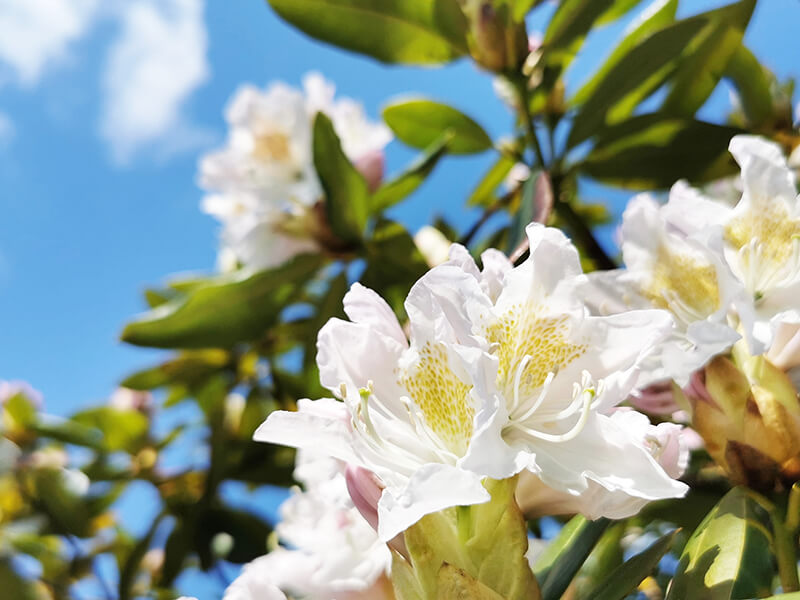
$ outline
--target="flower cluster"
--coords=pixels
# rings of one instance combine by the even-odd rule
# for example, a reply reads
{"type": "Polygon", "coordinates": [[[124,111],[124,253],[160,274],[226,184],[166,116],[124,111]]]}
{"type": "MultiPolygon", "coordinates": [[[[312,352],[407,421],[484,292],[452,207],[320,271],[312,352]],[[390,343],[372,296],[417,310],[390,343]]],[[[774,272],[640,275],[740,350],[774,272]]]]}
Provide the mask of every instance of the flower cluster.
{"type": "Polygon", "coordinates": [[[489,501],[482,479],[505,479],[524,472],[591,517],[632,515],[648,500],[681,496],[687,488],[668,474],[657,459],[663,450],[658,440],[615,409],[634,388],[640,366],[673,327],[667,312],[642,309],[612,316],[593,316],[575,293],[585,282],[575,248],[560,231],[533,224],[528,227],[530,258],[517,268],[496,250],[483,253],[481,272],[464,247],[453,245],[449,262],[432,269],[413,287],[406,302],[410,334],[408,338],[388,305],[375,293],[356,283],[345,298],[345,310],[351,321],[332,320],[319,332],[318,361],[322,382],[337,399],[300,400],[297,412],[274,412],[256,433],[255,439],[305,448],[323,446],[335,457],[375,473],[383,489],[377,504],[379,537],[387,542],[426,515],[447,508],[489,501]]]}
{"type": "Polygon", "coordinates": [[[200,163],[200,184],[211,193],[204,199],[203,209],[222,223],[220,262],[225,270],[239,264],[258,269],[276,266],[297,254],[321,250],[330,236],[320,210],[323,192],[314,167],[312,145],[312,126],[315,115],[320,111],[331,118],[345,153],[362,173],[372,188],[379,184],[383,174],[383,149],[392,137],[385,125],[369,121],[361,105],[350,99],[334,99],[334,87],[316,72],[304,77],[302,92],[281,83],[273,83],[264,91],[248,85],[238,90],[227,107],[226,116],[230,129],[228,141],[223,149],[205,156],[200,163]]]}

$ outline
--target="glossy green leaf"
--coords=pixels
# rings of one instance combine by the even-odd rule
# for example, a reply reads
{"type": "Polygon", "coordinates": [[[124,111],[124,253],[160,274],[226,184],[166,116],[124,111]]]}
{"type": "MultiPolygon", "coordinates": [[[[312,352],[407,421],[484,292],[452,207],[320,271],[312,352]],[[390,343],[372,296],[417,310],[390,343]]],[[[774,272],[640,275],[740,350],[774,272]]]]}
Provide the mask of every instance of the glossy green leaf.
{"type": "Polygon", "coordinates": [[[315,168],[325,193],[325,206],[328,224],[336,237],[347,243],[354,243],[359,241],[363,235],[370,212],[370,196],[367,183],[364,178],[350,162],[343,150],[330,118],[322,113],[317,113],[313,127],[313,156],[315,168]]]}
{"type": "Polygon", "coordinates": [[[407,197],[412,193],[424,182],[447,151],[447,145],[451,138],[450,134],[446,134],[429,146],[425,151],[407,170],[390,180],[382,184],[380,188],[373,194],[370,204],[373,213],[385,210],[407,197]]]}
{"type": "Polygon", "coordinates": [[[667,600],[682,600],[686,598],[707,598],[711,600],[724,600],[762,596],[770,591],[775,571],[774,561],[771,551],[771,537],[763,522],[759,507],[744,488],[733,488],[706,517],[686,544],[675,575],[668,591],[667,600]]]}
{"type": "Polygon", "coordinates": [[[755,7],[756,0],[744,0],[706,14],[711,22],[710,29],[696,48],[688,49],[686,58],[681,63],[671,82],[669,94],[662,104],[661,110],[667,114],[682,116],[692,116],[706,101],[723,75],[731,58],[741,45],[743,35],[755,7]]]}
{"type": "Polygon", "coordinates": [[[576,167],[579,171],[604,182],[634,189],[645,189],[668,188],[676,181],[683,178],[695,183],[702,183],[734,173],[738,170],[727,150],[729,139],[742,131],[738,129],[685,118],[668,118],[656,114],[638,116],[617,125],[607,128],[587,157],[576,167]]]}
{"type": "Polygon", "coordinates": [[[557,537],[550,542],[545,550],[534,565],[534,572],[539,582],[543,600],[558,600],[564,592],[610,523],[608,519],[601,519],[594,521],[590,521],[579,515],[570,520],[562,529],[557,537]]]}
{"type": "Polygon", "coordinates": [[[467,24],[456,0],[382,0],[378,3],[374,0],[269,0],[270,5],[284,19],[309,35],[340,47],[367,55],[386,63],[425,64],[437,64],[447,62],[467,53],[466,35],[467,24]]]}
{"type": "Polygon", "coordinates": [[[479,124],[469,117],[451,106],[425,99],[407,99],[394,102],[384,108],[383,117],[386,123],[400,140],[412,147],[424,149],[434,144],[449,133],[452,137],[447,145],[448,152],[455,154],[466,154],[484,151],[492,147],[492,140],[479,124]]]}
{"type": "Polygon", "coordinates": [[[624,37],[594,74],[575,94],[570,101],[570,105],[580,105],[588,100],[605,79],[613,68],[641,42],[654,32],[665,27],[673,22],[678,4],[678,0],[655,0],[644,13],[643,17],[634,22],[626,29],[624,37]]]}
{"type": "Polygon", "coordinates": [[[644,87],[649,89],[652,85],[654,74],[657,75],[680,55],[688,43],[703,30],[706,23],[705,18],[696,17],[681,21],[660,29],[647,36],[622,56],[599,82],[574,118],[567,144],[570,148],[603,131],[607,113],[619,102],[631,94],[639,96],[636,92],[644,87]]]}
{"type": "Polygon", "coordinates": [[[135,410],[123,410],[108,406],[102,406],[83,411],[73,416],[72,420],[77,424],[98,429],[103,435],[103,448],[109,451],[134,451],[138,450],[139,443],[148,430],[149,422],[147,416],[135,410]]]}
{"type": "Polygon", "coordinates": [[[773,107],[769,80],[765,69],[759,62],[752,52],[741,44],[734,53],[727,65],[724,76],[731,80],[736,89],[742,108],[748,122],[752,126],[756,126],[764,122],[771,116],[773,107]]]}
{"type": "Polygon", "coordinates": [[[596,22],[597,27],[614,21],[624,16],[639,4],[643,0],[616,0],[598,19],[596,22]]]}
{"type": "Polygon", "coordinates": [[[508,174],[517,162],[515,159],[503,154],[498,157],[498,158],[480,180],[468,199],[467,204],[471,206],[486,206],[492,203],[495,199],[495,191],[504,181],[508,174]]]}
{"type": "Polygon", "coordinates": [[[178,348],[229,347],[239,342],[257,339],[277,320],[280,312],[299,292],[300,287],[313,276],[323,263],[321,255],[301,255],[276,269],[258,272],[242,271],[211,278],[187,295],[168,302],[127,325],[122,334],[122,340],[135,345],[166,348],[178,348]]]}
{"type": "Polygon", "coordinates": [[[668,552],[674,541],[678,530],[663,536],[643,551],[628,560],[616,569],[593,590],[585,596],[594,600],[622,600],[626,597],[647,577],[654,571],[662,557],[668,552]]]}
{"type": "Polygon", "coordinates": [[[97,449],[102,449],[104,445],[102,432],[92,427],[86,426],[71,420],[61,420],[57,421],[46,421],[37,423],[30,428],[40,435],[60,442],[97,449]]]}

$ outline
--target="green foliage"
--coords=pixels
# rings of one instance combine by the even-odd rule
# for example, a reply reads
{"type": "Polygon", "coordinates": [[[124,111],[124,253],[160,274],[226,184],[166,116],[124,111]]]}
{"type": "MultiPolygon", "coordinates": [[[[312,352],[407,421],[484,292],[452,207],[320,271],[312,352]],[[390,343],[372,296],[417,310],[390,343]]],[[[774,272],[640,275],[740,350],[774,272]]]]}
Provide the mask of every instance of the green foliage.
{"type": "Polygon", "coordinates": [[[735,488],[724,497],[697,528],[688,542],[681,556],[679,566],[668,593],[667,600],[676,600],[686,598],[707,598],[714,600],[748,598],[769,593],[775,572],[774,562],[770,549],[771,537],[757,503],[745,488],[735,488]]]}
{"type": "Polygon", "coordinates": [[[451,135],[446,149],[453,154],[466,154],[484,151],[492,147],[492,140],[479,124],[463,113],[445,104],[423,99],[411,99],[393,102],[384,108],[383,117],[386,123],[400,140],[413,147],[423,149],[435,143],[445,135],[451,135]]]}
{"type": "Polygon", "coordinates": [[[352,51],[362,53],[387,63],[432,64],[448,62],[466,53],[466,23],[456,0],[439,0],[432,2],[425,0],[384,0],[377,2],[370,0],[269,0],[270,5],[283,18],[309,35],[352,51]]]}

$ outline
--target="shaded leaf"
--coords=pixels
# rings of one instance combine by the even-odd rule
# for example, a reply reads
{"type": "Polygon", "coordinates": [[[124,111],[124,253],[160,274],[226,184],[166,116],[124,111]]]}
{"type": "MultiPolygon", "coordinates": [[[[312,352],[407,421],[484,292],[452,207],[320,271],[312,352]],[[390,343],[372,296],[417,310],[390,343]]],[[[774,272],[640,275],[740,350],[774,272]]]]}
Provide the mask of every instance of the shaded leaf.
{"type": "Polygon", "coordinates": [[[551,19],[545,33],[543,45],[549,56],[565,51],[567,63],[577,51],[576,42],[580,43],[591,29],[596,20],[614,5],[614,0],[563,0],[551,19]]]}
{"type": "Polygon", "coordinates": [[[301,255],[277,268],[259,272],[241,271],[231,274],[209,278],[206,283],[182,298],[168,302],[127,325],[122,332],[122,340],[135,345],[166,348],[229,347],[239,342],[257,339],[276,321],[282,308],[299,293],[299,287],[312,277],[324,260],[320,255],[301,255]]]}
{"type": "Polygon", "coordinates": [[[467,53],[466,36],[467,24],[456,0],[382,0],[378,2],[371,0],[269,0],[270,5],[284,19],[311,36],[346,49],[365,54],[387,63],[426,64],[445,63],[467,53]]]}
{"type": "Polygon", "coordinates": [[[173,383],[196,384],[225,367],[231,361],[228,352],[216,349],[209,350],[187,351],[155,367],[136,372],[124,379],[120,384],[123,387],[142,391],[155,389],[173,383]]]}
{"type": "Polygon", "coordinates": [[[484,151],[492,147],[492,140],[479,124],[469,117],[456,109],[445,104],[424,99],[410,99],[393,102],[384,108],[383,117],[386,123],[400,140],[412,147],[424,149],[433,144],[449,133],[452,137],[447,145],[448,152],[455,154],[466,154],[484,151]]]}
{"type": "Polygon", "coordinates": [[[726,150],[730,139],[742,130],[685,118],[666,118],[656,114],[637,116],[607,129],[598,139],[594,148],[584,160],[575,167],[580,171],[604,182],[635,189],[667,188],[683,177],[694,183],[701,183],[735,173],[738,169],[726,150]]]}
{"type": "Polygon", "coordinates": [[[762,520],[759,507],[744,488],[735,488],[726,495],[697,528],[685,546],[678,567],[667,594],[667,600],[681,600],[685,598],[707,598],[711,600],[723,600],[761,596],[770,591],[775,571],[774,561],[772,556],[770,535],[762,520]]]}
{"type": "Polygon", "coordinates": [[[314,165],[325,193],[325,206],[327,221],[336,237],[345,242],[352,243],[359,241],[363,234],[369,214],[369,193],[368,186],[364,178],[350,162],[341,147],[340,141],[329,117],[320,112],[315,117],[313,129],[313,153],[314,165]]]}
{"type": "Polygon", "coordinates": [[[585,597],[595,600],[622,600],[630,593],[647,577],[654,571],[662,557],[668,552],[674,542],[677,531],[664,535],[646,549],[628,560],[616,569],[585,597]]]}
{"type": "Polygon", "coordinates": [[[139,443],[146,434],[149,427],[148,417],[135,410],[122,410],[108,406],[89,409],[78,413],[71,418],[76,424],[94,428],[102,432],[104,449],[110,451],[124,451],[133,452],[138,449],[139,443]]]}
{"type": "Polygon", "coordinates": [[[579,515],[570,520],[562,529],[557,537],[550,542],[545,550],[534,565],[534,573],[541,586],[542,600],[558,600],[564,592],[610,523],[608,519],[601,519],[594,521],[590,521],[579,515]]]}

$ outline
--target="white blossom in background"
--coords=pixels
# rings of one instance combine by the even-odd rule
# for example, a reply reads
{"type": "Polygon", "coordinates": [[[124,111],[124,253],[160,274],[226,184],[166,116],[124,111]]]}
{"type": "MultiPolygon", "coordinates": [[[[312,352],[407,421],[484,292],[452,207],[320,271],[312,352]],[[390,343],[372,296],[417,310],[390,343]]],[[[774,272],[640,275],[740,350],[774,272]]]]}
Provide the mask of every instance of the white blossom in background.
{"type": "Polygon", "coordinates": [[[393,598],[387,574],[391,561],[390,551],[353,505],[348,493],[341,462],[315,453],[300,451],[294,477],[304,485],[304,491],[294,490],[292,496],[280,507],[282,520],[275,530],[284,545],[246,565],[242,573],[225,592],[224,600],[260,600],[285,597],[284,593],[296,598],[315,600],[347,599],[381,600],[393,598]]]}
{"type": "Polygon", "coordinates": [[[448,261],[449,256],[451,241],[446,238],[443,233],[434,227],[427,225],[420,228],[413,238],[416,246],[425,259],[429,267],[433,267],[448,261]]]}
{"type": "Polygon", "coordinates": [[[516,269],[501,253],[491,250],[483,254],[484,270],[480,272],[464,247],[453,245],[450,261],[431,270],[414,285],[406,301],[410,335],[408,339],[389,306],[377,294],[356,283],[345,298],[344,307],[350,321],[333,319],[319,332],[317,357],[322,384],[342,400],[300,400],[297,412],[273,412],[256,433],[254,439],[300,447],[323,447],[335,457],[373,472],[383,487],[377,506],[379,536],[386,542],[427,514],[453,506],[482,503],[490,499],[480,482],[485,477],[503,479],[527,470],[549,487],[577,498],[590,492],[596,483],[623,499],[622,508],[610,502],[598,516],[628,516],[649,500],[683,496],[687,487],[666,474],[640,436],[619,425],[609,414],[634,387],[640,363],[673,326],[664,310],[635,311],[611,317],[592,317],[574,292],[583,279],[576,250],[561,232],[535,224],[529,226],[530,258],[516,269]]]}
{"type": "Polygon", "coordinates": [[[322,200],[323,192],[313,164],[312,136],[313,120],[317,112],[322,112],[331,118],[345,153],[362,172],[372,188],[379,183],[383,173],[383,150],[392,135],[383,124],[370,121],[361,105],[347,98],[335,99],[333,86],[318,74],[312,73],[304,78],[302,91],[281,83],[272,83],[265,91],[248,84],[237,91],[226,109],[229,134],[225,148],[202,157],[200,165],[200,185],[211,193],[203,200],[203,209],[222,223],[222,252],[226,254],[225,264],[229,264],[232,253],[241,264],[255,268],[265,268],[278,265],[294,255],[319,249],[320,228],[318,203],[322,200]]]}

